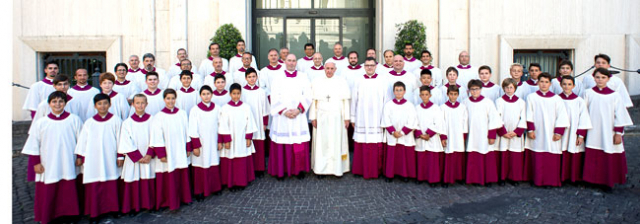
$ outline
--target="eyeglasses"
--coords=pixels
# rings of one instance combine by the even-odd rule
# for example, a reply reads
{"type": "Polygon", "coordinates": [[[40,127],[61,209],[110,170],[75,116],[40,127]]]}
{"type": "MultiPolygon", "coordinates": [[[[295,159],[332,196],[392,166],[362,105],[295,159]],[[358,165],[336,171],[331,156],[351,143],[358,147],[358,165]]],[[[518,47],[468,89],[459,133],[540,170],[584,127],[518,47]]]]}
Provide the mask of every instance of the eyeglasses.
{"type": "Polygon", "coordinates": [[[479,88],[471,88],[470,91],[478,91],[482,89],[479,88]]]}
{"type": "Polygon", "coordinates": [[[123,72],[128,70],[125,69],[119,69],[115,71],[119,72],[123,72]]]}
{"type": "Polygon", "coordinates": [[[376,65],[363,65],[366,67],[374,67],[376,65]]]}

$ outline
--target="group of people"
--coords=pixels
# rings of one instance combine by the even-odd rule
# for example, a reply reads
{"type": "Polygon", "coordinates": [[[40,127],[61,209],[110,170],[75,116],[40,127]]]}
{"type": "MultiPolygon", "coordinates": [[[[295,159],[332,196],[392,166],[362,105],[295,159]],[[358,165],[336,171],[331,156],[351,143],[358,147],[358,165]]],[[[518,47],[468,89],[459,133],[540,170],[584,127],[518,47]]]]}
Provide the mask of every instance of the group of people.
{"type": "Polygon", "coordinates": [[[530,80],[521,81],[524,66],[514,63],[509,70],[511,76],[497,84],[491,82],[492,71],[489,66],[471,67],[468,52],[459,53],[460,64],[443,72],[431,64],[432,54],[423,50],[420,60],[413,57],[413,46],[406,43],[403,57],[390,50],[384,51],[384,63],[376,62],[376,49],[367,50],[364,63],[358,64],[360,55],[353,51],[344,56],[342,44],[335,44],[333,57],[325,61],[312,44],[305,44],[303,58],[298,59],[286,49],[271,49],[268,53],[269,64],[258,71],[253,54],[245,51],[245,41],[238,41],[237,54],[228,60],[219,56],[220,44],[212,43],[209,47],[209,55],[196,70],[184,48],[177,51],[178,63],[165,70],[155,67],[155,57],[150,53],[143,55],[141,69],[139,56],[131,56],[128,63],[118,63],[112,72],[101,73],[99,80],[100,90],[89,85],[87,69],[78,69],[73,76],[77,84],[70,88],[70,78],[59,73],[58,63],[46,62],[44,69],[47,77],[31,86],[23,109],[31,111],[33,121],[22,153],[29,155],[28,180],[36,182],[34,209],[36,221],[47,222],[62,216],[88,215],[94,222],[103,214],[115,212],[128,213],[165,208],[173,209],[217,193],[227,186],[232,191],[240,190],[265,172],[281,180],[288,176],[302,177],[312,170],[320,178],[326,175],[342,176],[346,171],[369,180],[383,175],[390,182],[395,177],[431,183],[461,183],[483,185],[494,183],[531,181],[538,186],[561,186],[563,182],[588,182],[609,188],[625,182],[627,169],[622,137],[625,126],[633,125],[626,108],[633,106],[624,83],[608,71],[610,58],[603,54],[595,55],[595,71],[581,82],[572,77],[573,66],[570,61],[561,61],[556,78],[543,71],[538,63],[529,65],[530,80]]]}

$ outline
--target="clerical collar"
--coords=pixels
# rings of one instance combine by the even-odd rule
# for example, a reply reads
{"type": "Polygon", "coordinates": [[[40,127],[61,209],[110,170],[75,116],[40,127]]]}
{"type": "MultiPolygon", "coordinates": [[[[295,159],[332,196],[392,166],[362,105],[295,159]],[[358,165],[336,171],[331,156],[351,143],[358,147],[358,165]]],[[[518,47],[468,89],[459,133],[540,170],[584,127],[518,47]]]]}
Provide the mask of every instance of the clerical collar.
{"type": "Polygon", "coordinates": [[[374,75],[370,76],[369,77],[366,73],[364,76],[365,79],[373,79],[377,78],[378,74],[376,72],[374,75]]]}
{"type": "Polygon", "coordinates": [[[133,116],[132,114],[131,116],[132,120],[136,122],[142,122],[146,121],[151,117],[150,114],[145,113],[141,116],[134,112],[133,116]]]}
{"type": "Polygon", "coordinates": [[[168,114],[176,114],[179,110],[179,108],[175,107],[172,109],[170,109],[166,107],[164,107],[161,111],[168,114]]]}
{"type": "Polygon", "coordinates": [[[86,91],[91,89],[93,87],[87,84],[83,86],[76,85],[71,88],[78,91],[86,91]]]}
{"type": "MultiPolygon", "coordinates": [[[[146,75],[149,71],[146,71],[146,69],[142,69],[139,71],[146,75]]],[[[154,71],[155,73],[156,69],[154,66],[152,70],[153,71],[154,71]]]]}
{"type": "Polygon", "coordinates": [[[313,60],[313,59],[312,55],[311,57],[304,56],[303,59],[307,61],[309,61],[313,60]]]}
{"type": "Polygon", "coordinates": [[[112,98],[116,96],[117,94],[117,92],[112,90],[108,95],[111,99],[112,98]]]}
{"type": "Polygon", "coordinates": [[[470,69],[471,67],[471,65],[462,65],[460,64],[456,66],[458,69],[470,69]]]}
{"type": "Polygon", "coordinates": [[[352,70],[357,70],[361,68],[361,65],[351,66],[353,65],[348,65],[348,68],[352,70]]]}
{"type": "Polygon", "coordinates": [[[446,105],[451,108],[457,108],[460,104],[460,103],[456,101],[457,102],[451,103],[450,100],[447,100],[447,102],[445,102],[445,106],[446,105]]]}
{"type": "Polygon", "coordinates": [[[136,68],[138,69],[134,70],[130,68],[128,70],[129,73],[135,73],[140,71],[142,69],[140,68],[136,68]]]}
{"type": "Polygon", "coordinates": [[[285,72],[286,77],[293,78],[297,76],[297,70],[294,70],[291,74],[289,71],[285,70],[284,72],[285,72]]]}
{"type": "Polygon", "coordinates": [[[204,111],[209,112],[207,111],[211,111],[215,108],[215,104],[211,102],[210,101],[209,105],[208,105],[203,102],[199,102],[201,103],[197,104],[198,108],[199,108],[204,111]]]}
{"type": "Polygon", "coordinates": [[[526,81],[526,83],[532,86],[537,86],[537,80],[530,79],[526,81]]]}
{"type": "Polygon", "coordinates": [[[248,69],[253,67],[250,66],[249,68],[241,67],[238,71],[242,72],[246,72],[247,69],[248,71],[248,69]]]}
{"type": "Polygon", "coordinates": [[[237,107],[241,105],[242,105],[243,102],[241,101],[235,102],[232,100],[227,103],[232,106],[237,107]]]}
{"type": "Polygon", "coordinates": [[[128,80],[123,81],[125,82],[120,82],[119,80],[115,80],[114,84],[117,85],[119,85],[120,86],[129,84],[131,82],[128,80]]]}
{"type": "Polygon", "coordinates": [[[572,100],[578,98],[578,96],[572,92],[571,94],[567,95],[566,93],[562,92],[562,93],[558,95],[564,100],[572,100]]]}
{"type": "Polygon", "coordinates": [[[63,112],[61,114],[57,115],[52,112],[48,114],[48,117],[53,120],[63,120],[67,118],[70,114],[69,112],[63,110],[63,112]]]}
{"type": "Polygon", "coordinates": [[[72,96],[67,94],[67,103],[71,100],[74,98],[72,96]]]}
{"type": "Polygon", "coordinates": [[[315,65],[310,67],[312,68],[310,69],[315,70],[324,70],[324,67],[322,65],[318,67],[315,66],[315,65]]]}
{"type": "Polygon", "coordinates": [[[100,116],[100,114],[95,114],[93,117],[93,119],[99,122],[103,122],[107,121],[113,117],[113,114],[112,114],[108,112],[105,116],[105,117],[100,116]]]}
{"type": "Polygon", "coordinates": [[[208,58],[207,56],[208,60],[212,61],[213,60],[213,56],[209,56],[208,58]]]}
{"type": "Polygon", "coordinates": [[[190,86],[187,88],[185,88],[184,86],[180,88],[180,92],[181,91],[185,93],[190,93],[195,91],[195,89],[190,86]]]}
{"type": "Polygon", "coordinates": [[[332,58],[335,60],[342,60],[346,58],[343,56],[339,57],[333,56],[332,58]]]}
{"type": "Polygon", "coordinates": [[[278,63],[285,63],[282,59],[278,59],[278,63]]]}
{"type": "Polygon", "coordinates": [[[226,90],[222,90],[221,92],[216,89],[216,90],[213,91],[213,94],[217,96],[222,96],[226,94],[227,94],[228,91],[226,90]]]}
{"type": "Polygon", "coordinates": [[[481,87],[486,88],[490,88],[494,86],[495,84],[489,81],[486,83],[483,82],[483,86],[481,87]]]}
{"type": "Polygon", "coordinates": [[[257,85],[255,85],[251,86],[247,84],[248,85],[246,85],[242,88],[249,90],[256,90],[260,87],[257,85]]]}
{"type": "Polygon", "coordinates": [[[270,70],[279,70],[282,66],[281,64],[277,64],[275,67],[270,65],[267,65],[267,68],[270,70]]]}
{"type": "Polygon", "coordinates": [[[416,60],[416,58],[414,57],[410,58],[410,59],[406,57],[403,57],[405,61],[412,62],[416,60]]]}
{"type": "Polygon", "coordinates": [[[383,64],[384,67],[388,68],[392,68],[392,65],[383,64]]]}
{"type": "Polygon", "coordinates": [[[614,91],[608,87],[607,87],[600,89],[600,88],[596,86],[592,88],[595,92],[600,94],[607,95],[613,93],[614,93],[614,91]]]}
{"type": "Polygon", "coordinates": [[[508,94],[504,94],[501,98],[507,102],[512,103],[516,102],[519,98],[514,93],[512,96],[508,96],[508,94]]]}
{"type": "Polygon", "coordinates": [[[223,71],[220,73],[216,73],[215,71],[211,73],[210,76],[214,76],[214,77],[219,74],[220,75],[225,75],[226,73],[227,72],[223,71]]]}
{"type": "Polygon", "coordinates": [[[432,65],[428,65],[427,67],[423,66],[420,67],[421,70],[425,69],[429,69],[430,70],[434,68],[432,65]]]}
{"type": "Polygon", "coordinates": [[[556,78],[559,83],[561,83],[562,77],[562,75],[558,75],[556,78]]]}
{"type": "Polygon", "coordinates": [[[153,91],[155,92],[152,92],[148,89],[144,91],[145,94],[151,96],[153,96],[158,94],[162,91],[158,88],[155,88],[157,89],[153,91]]]}
{"type": "MultiPolygon", "coordinates": [[[[448,88],[450,85],[449,83],[445,84],[444,86],[448,88]]],[[[459,88],[462,86],[456,83],[456,86],[459,88]]]]}
{"type": "Polygon", "coordinates": [[[480,95],[479,97],[475,99],[471,96],[469,98],[470,101],[475,103],[478,102],[479,102],[484,99],[484,96],[480,95]]]}
{"type": "Polygon", "coordinates": [[[239,57],[241,58],[243,56],[241,54],[237,54],[234,56],[239,57]]]}
{"type": "Polygon", "coordinates": [[[398,74],[395,70],[391,70],[389,73],[392,75],[397,76],[402,76],[406,74],[406,70],[402,70],[402,72],[398,74]]]}
{"type": "Polygon", "coordinates": [[[520,86],[524,83],[522,81],[519,81],[517,86],[520,86]]]}
{"type": "Polygon", "coordinates": [[[430,100],[426,105],[424,102],[420,104],[421,107],[425,109],[429,109],[433,104],[430,100]]]}
{"type": "Polygon", "coordinates": [[[548,91],[545,93],[544,94],[541,90],[537,90],[539,91],[536,91],[536,95],[537,94],[542,97],[547,97],[545,98],[551,97],[555,95],[552,91],[548,91]]]}
{"type": "Polygon", "coordinates": [[[46,76],[42,81],[43,82],[46,84],[51,85],[53,85],[53,81],[52,79],[48,79],[46,76]]]}
{"type": "Polygon", "coordinates": [[[175,64],[176,66],[181,67],[181,64],[179,62],[175,64]]]}
{"type": "Polygon", "coordinates": [[[405,104],[403,103],[407,102],[407,100],[403,98],[400,100],[398,100],[394,98],[392,101],[396,104],[399,105],[405,104]]]}

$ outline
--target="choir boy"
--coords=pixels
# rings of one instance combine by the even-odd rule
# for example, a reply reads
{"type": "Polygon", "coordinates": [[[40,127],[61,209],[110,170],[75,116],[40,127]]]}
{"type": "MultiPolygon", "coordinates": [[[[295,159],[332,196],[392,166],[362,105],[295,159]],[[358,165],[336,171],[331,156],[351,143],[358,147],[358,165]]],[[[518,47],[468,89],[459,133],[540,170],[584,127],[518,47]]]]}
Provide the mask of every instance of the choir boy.
{"type": "Polygon", "coordinates": [[[500,87],[501,86],[496,85],[492,82],[490,80],[492,74],[491,73],[491,69],[489,66],[483,65],[484,66],[480,66],[478,73],[479,78],[482,83],[481,94],[482,96],[487,98],[491,100],[493,103],[497,99],[502,95],[502,91],[500,87]]]}
{"type": "Polygon", "coordinates": [[[502,88],[505,94],[496,100],[496,109],[504,124],[502,128],[498,129],[498,134],[501,136],[499,140],[499,151],[501,156],[500,163],[500,181],[510,181],[515,185],[520,181],[525,181],[524,176],[524,141],[523,134],[526,128],[526,104],[524,100],[516,95],[517,89],[522,88],[528,88],[525,86],[518,86],[518,80],[511,78],[507,78],[502,83],[502,88]]]}
{"type": "Polygon", "coordinates": [[[191,109],[199,103],[201,99],[198,95],[198,91],[191,86],[192,82],[192,72],[188,70],[184,70],[179,75],[181,83],[181,86],[177,92],[176,106],[187,113],[187,116],[189,116],[191,109]]]}
{"type": "MultiPolygon", "coordinates": [[[[627,108],[633,107],[633,102],[632,102],[628,91],[623,81],[618,77],[612,74],[612,75],[608,83],[607,81],[607,86],[619,94],[620,94],[624,103],[627,108]]],[[[604,54],[599,54],[594,57],[594,66],[597,70],[597,68],[604,68],[608,69],[611,67],[610,63],[611,59],[608,55],[604,54]]],[[[596,84],[593,76],[586,75],[583,80],[585,90],[593,88],[596,84]]]]}
{"type": "Polygon", "coordinates": [[[221,107],[226,104],[231,100],[229,93],[229,91],[225,90],[226,83],[226,79],[224,75],[216,75],[214,83],[215,90],[213,90],[212,102],[221,107]]]}
{"type": "MultiPolygon", "coordinates": [[[[158,87],[159,81],[158,77],[158,73],[154,72],[149,72],[145,75],[146,77],[146,84],[145,89],[140,93],[145,95],[147,99],[148,104],[145,110],[148,114],[153,115],[157,113],[162,110],[165,105],[164,98],[163,100],[162,90],[158,87]]],[[[133,114],[133,111],[130,111],[130,114],[133,114]]]]}
{"type": "Polygon", "coordinates": [[[526,87],[521,80],[521,78],[523,75],[523,67],[520,63],[515,63],[510,66],[510,75],[517,83],[517,88],[515,94],[517,97],[526,101],[526,97],[532,92],[529,92],[530,88],[523,88],[521,87],[526,87]]]}
{"type": "Polygon", "coordinates": [[[458,102],[459,88],[455,85],[449,85],[446,92],[448,100],[441,107],[444,119],[443,124],[444,133],[440,135],[441,141],[445,151],[444,174],[443,181],[445,185],[451,184],[464,181],[465,177],[466,165],[465,142],[468,131],[468,111],[465,105],[458,102]]]}
{"type": "MultiPolygon", "coordinates": [[[[439,106],[443,104],[447,100],[445,95],[443,95],[441,90],[432,85],[431,86],[433,76],[432,75],[432,71],[428,69],[424,69],[420,71],[420,81],[423,86],[429,87],[429,101],[439,106]]],[[[414,91],[412,96],[408,97],[412,103],[416,104],[416,105],[423,101],[421,95],[422,89],[418,88],[414,91]]]]}
{"type": "MultiPolygon", "coordinates": [[[[538,76],[542,73],[540,64],[536,63],[531,63],[529,66],[529,78],[526,82],[528,88],[528,92],[530,93],[534,93],[539,90],[539,88],[537,83],[538,79],[538,76]]],[[[526,96],[525,99],[522,99],[526,101],[526,96]]]]}
{"type": "MultiPolygon", "coordinates": [[[[558,72],[555,79],[552,80],[552,84],[551,89],[554,94],[558,95],[562,93],[563,91],[561,85],[561,80],[563,76],[570,76],[573,71],[573,66],[572,62],[567,60],[564,60],[559,63],[558,68],[558,72]]],[[[583,86],[582,82],[576,82],[575,88],[573,90],[574,93],[578,96],[582,97],[585,90],[583,86]]]]}
{"type": "MultiPolygon", "coordinates": [[[[81,114],[85,114],[85,110],[81,106],[81,102],[77,99],[66,93],[68,92],[69,86],[69,79],[64,75],[57,75],[53,80],[53,85],[55,90],[63,92],[67,95],[67,99],[64,110],[68,112],[80,116],[81,114]]],[[[43,101],[38,105],[35,116],[34,115],[32,123],[38,120],[45,117],[51,112],[51,108],[47,101],[43,101]]]]}
{"type": "Polygon", "coordinates": [[[267,145],[265,132],[268,124],[270,107],[265,90],[261,88],[257,85],[257,71],[252,68],[247,70],[245,75],[247,84],[243,87],[245,90],[243,94],[241,94],[241,100],[249,106],[252,112],[253,122],[256,126],[256,130],[252,136],[253,144],[255,149],[255,153],[253,156],[254,162],[254,166],[257,176],[263,176],[265,169],[266,171],[265,154],[265,146],[267,145]]]}
{"type": "Polygon", "coordinates": [[[592,128],[591,120],[584,99],[573,93],[573,89],[575,86],[575,79],[570,76],[564,76],[561,81],[563,92],[559,95],[563,100],[569,120],[569,126],[562,139],[562,181],[569,181],[574,182],[581,181],[585,147],[584,142],[588,129],[592,128]]]}
{"type": "Polygon", "coordinates": [[[382,115],[381,127],[386,130],[387,147],[385,157],[385,177],[389,183],[395,175],[402,176],[406,182],[409,178],[417,178],[415,139],[412,132],[418,128],[418,121],[414,105],[410,102],[404,99],[405,89],[405,84],[399,81],[393,84],[394,99],[385,104],[382,115]]]}
{"type": "Polygon", "coordinates": [[[458,90],[458,95],[456,98],[458,103],[459,102],[463,102],[468,96],[467,88],[458,84],[457,85],[458,75],[458,71],[457,69],[453,67],[449,67],[446,71],[446,75],[447,83],[445,84],[441,87],[439,87],[441,91],[443,96],[447,96],[448,94],[449,86],[456,86],[458,90]]]}
{"type": "MultiPolygon", "coordinates": [[[[120,122],[128,117],[130,113],[130,107],[127,100],[124,95],[112,90],[114,86],[115,81],[115,77],[112,73],[106,72],[108,73],[102,73],[99,77],[99,81],[102,91],[101,93],[105,94],[110,97],[110,104],[108,108],[109,112],[116,117],[120,118],[120,122]]],[[[88,121],[92,117],[97,113],[97,108],[93,107],[88,107],[90,108],[86,108],[86,116],[88,121]]]]}
{"type": "MultiPolygon", "coordinates": [[[[419,88],[420,92],[420,98],[422,102],[415,106],[418,122],[418,128],[413,132],[416,140],[417,168],[417,181],[425,181],[431,184],[441,182],[444,172],[444,165],[445,155],[442,142],[441,134],[446,134],[443,122],[444,116],[440,106],[430,101],[431,95],[431,88],[426,85],[419,88]]],[[[429,71],[428,68],[422,71],[429,71]]]]}

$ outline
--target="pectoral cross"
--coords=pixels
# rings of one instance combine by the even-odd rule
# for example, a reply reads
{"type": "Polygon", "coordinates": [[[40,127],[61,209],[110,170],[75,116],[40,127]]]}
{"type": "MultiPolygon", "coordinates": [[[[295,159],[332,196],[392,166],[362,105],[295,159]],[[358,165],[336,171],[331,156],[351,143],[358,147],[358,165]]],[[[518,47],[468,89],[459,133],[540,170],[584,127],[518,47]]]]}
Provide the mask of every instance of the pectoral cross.
{"type": "Polygon", "coordinates": [[[330,99],[330,95],[327,95],[327,101],[331,100],[330,99]]]}

